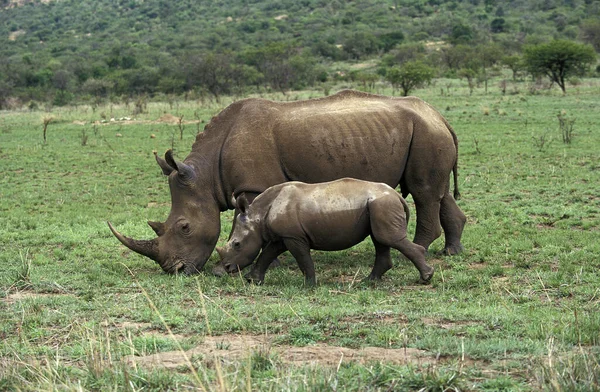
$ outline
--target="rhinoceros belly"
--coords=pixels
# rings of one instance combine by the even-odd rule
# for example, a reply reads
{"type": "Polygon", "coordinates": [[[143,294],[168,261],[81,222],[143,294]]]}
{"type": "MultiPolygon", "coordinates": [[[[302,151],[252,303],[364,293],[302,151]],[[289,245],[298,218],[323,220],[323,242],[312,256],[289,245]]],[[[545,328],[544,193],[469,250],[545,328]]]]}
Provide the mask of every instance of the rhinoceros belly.
{"type": "Polygon", "coordinates": [[[307,219],[303,223],[304,230],[308,238],[311,249],[330,251],[341,250],[349,248],[359,243],[367,237],[370,233],[370,228],[368,216],[365,209],[359,210],[345,211],[319,215],[314,215],[311,219],[307,219]]]}

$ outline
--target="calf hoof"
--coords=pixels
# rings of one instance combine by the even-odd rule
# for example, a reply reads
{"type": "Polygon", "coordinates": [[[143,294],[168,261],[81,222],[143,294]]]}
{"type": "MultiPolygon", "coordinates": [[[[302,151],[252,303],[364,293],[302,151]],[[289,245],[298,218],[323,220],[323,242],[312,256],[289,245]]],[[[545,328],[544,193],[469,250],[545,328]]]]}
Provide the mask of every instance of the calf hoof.
{"type": "Polygon", "coordinates": [[[431,278],[433,277],[434,273],[434,268],[432,267],[429,272],[420,275],[419,284],[427,285],[428,284],[431,282],[431,278]]]}

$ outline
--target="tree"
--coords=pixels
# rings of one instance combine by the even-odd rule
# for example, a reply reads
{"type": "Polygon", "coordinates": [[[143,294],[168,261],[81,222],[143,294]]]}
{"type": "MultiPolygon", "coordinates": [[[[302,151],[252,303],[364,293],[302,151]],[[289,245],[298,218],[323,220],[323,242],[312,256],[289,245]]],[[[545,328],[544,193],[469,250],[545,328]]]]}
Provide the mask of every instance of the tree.
{"type": "Polygon", "coordinates": [[[473,40],[473,31],[471,27],[465,24],[459,23],[453,25],[451,33],[448,39],[450,43],[456,45],[461,44],[465,44],[473,40]]]}
{"type": "Polygon", "coordinates": [[[553,83],[557,83],[565,95],[566,91],[565,80],[571,76],[582,75],[590,65],[596,61],[596,54],[592,46],[565,40],[555,40],[548,43],[526,47],[524,51],[524,58],[528,71],[534,75],[545,75],[549,77],[553,83]]]}
{"type": "Polygon", "coordinates": [[[407,96],[411,90],[426,84],[429,83],[434,76],[434,69],[419,61],[408,61],[400,67],[396,66],[388,69],[385,76],[386,80],[391,83],[395,91],[399,86],[402,90],[402,95],[407,96]]]}
{"type": "Polygon", "coordinates": [[[583,21],[580,27],[581,31],[581,37],[583,40],[585,42],[592,45],[596,51],[600,52],[600,18],[595,18],[593,19],[588,19],[583,21]]]}
{"type": "Polygon", "coordinates": [[[217,102],[220,102],[220,95],[229,93],[233,83],[233,75],[231,61],[232,54],[222,54],[208,53],[205,55],[196,55],[189,57],[188,66],[186,70],[186,87],[189,89],[196,87],[204,88],[212,94],[217,102]]]}
{"type": "Polygon", "coordinates": [[[512,71],[512,75],[514,81],[517,77],[517,74],[525,68],[525,66],[523,62],[523,58],[519,55],[507,55],[509,56],[504,56],[502,59],[502,63],[512,71]]]}

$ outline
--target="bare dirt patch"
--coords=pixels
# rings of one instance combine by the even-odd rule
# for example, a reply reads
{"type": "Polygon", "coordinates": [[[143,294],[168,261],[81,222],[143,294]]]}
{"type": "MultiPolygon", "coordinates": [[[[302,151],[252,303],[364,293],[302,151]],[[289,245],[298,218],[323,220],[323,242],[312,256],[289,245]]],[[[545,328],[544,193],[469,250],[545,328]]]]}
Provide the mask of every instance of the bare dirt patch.
{"type": "Polygon", "coordinates": [[[30,299],[47,298],[62,296],[69,295],[64,293],[38,293],[32,292],[23,291],[19,292],[16,292],[8,295],[1,300],[6,303],[11,304],[22,301],[30,299]]]}
{"type": "Polygon", "coordinates": [[[340,362],[353,361],[364,363],[371,361],[379,361],[396,364],[408,364],[423,365],[433,363],[437,361],[436,357],[425,351],[413,348],[391,349],[372,347],[356,349],[320,344],[302,347],[286,345],[272,345],[272,337],[252,335],[223,335],[206,338],[203,344],[183,353],[179,351],[164,352],[142,357],[132,356],[125,357],[124,361],[130,365],[148,367],[160,366],[172,369],[186,366],[186,358],[201,358],[205,361],[212,361],[216,360],[233,361],[248,358],[255,352],[269,353],[270,356],[282,362],[292,364],[315,364],[331,366],[337,366],[340,362]]]}
{"type": "Polygon", "coordinates": [[[408,323],[408,320],[406,316],[401,314],[395,314],[391,312],[383,311],[378,311],[370,313],[353,316],[344,317],[339,320],[342,322],[372,322],[384,324],[404,325],[408,323]]]}
{"type": "Polygon", "coordinates": [[[443,319],[438,320],[431,318],[422,318],[421,320],[425,325],[436,326],[448,330],[455,329],[466,326],[472,326],[480,324],[475,321],[461,320],[463,321],[455,321],[443,319]]]}

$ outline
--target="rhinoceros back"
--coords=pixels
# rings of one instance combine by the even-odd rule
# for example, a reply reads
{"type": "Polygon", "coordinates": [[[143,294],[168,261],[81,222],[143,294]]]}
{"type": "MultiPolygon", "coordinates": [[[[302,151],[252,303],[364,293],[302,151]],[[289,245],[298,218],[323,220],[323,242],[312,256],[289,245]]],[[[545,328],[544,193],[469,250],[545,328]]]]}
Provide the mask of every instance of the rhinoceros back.
{"type": "Polygon", "coordinates": [[[402,178],[413,143],[419,144],[414,133],[438,131],[453,145],[451,137],[440,115],[422,101],[415,98],[393,98],[348,91],[328,97],[314,100],[280,103],[262,100],[247,100],[239,111],[221,151],[221,173],[226,194],[245,192],[261,192],[270,186],[283,182],[296,180],[308,183],[324,182],[347,177],[385,183],[395,188],[402,178]],[[427,118],[419,114],[420,110],[427,113],[427,118]]]}

